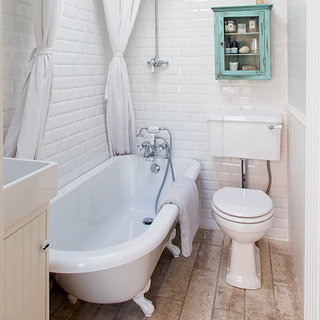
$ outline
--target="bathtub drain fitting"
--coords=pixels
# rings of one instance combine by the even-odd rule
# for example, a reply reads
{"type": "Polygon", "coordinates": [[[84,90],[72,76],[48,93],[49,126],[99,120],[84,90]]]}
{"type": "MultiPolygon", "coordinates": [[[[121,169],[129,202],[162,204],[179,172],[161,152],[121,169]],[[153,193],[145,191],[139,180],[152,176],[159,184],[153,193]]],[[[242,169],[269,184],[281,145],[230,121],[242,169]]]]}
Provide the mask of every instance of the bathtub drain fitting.
{"type": "Polygon", "coordinates": [[[148,217],[143,219],[143,224],[147,225],[151,225],[153,221],[153,218],[148,217]]]}

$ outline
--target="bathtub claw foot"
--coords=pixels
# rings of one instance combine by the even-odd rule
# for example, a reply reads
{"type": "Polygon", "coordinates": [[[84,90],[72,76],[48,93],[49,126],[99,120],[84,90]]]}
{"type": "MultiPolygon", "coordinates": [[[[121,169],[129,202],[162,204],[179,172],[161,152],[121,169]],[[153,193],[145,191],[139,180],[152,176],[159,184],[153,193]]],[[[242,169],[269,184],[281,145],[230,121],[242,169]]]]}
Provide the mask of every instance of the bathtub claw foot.
{"type": "Polygon", "coordinates": [[[72,295],[71,294],[67,294],[69,295],[67,296],[69,301],[70,301],[71,304],[76,304],[76,303],[78,299],[72,295]]]}
{"type": "Polygon", "coordinates": [[[171,236],[170,236],[169,240],[166,245],[166,248],[168,248],[174,257],[177,258],[179,257],[181,251],[180,251],[179,247],[173,244],[172,241],[175,238],[176,234],[176,230],[175,228],[172,232],[171,236]]]}
{"type": "Polygon", "coordinates": [[[145,288],[133,298],[133,300],[141,309],[145,315],[147,317],[151,317],[154,311],[154,307],[152,301],[149,300],[144,297],[144,293],[146,293],[150,288],[151,283],[151,279],[150,278],[145,288]]]}

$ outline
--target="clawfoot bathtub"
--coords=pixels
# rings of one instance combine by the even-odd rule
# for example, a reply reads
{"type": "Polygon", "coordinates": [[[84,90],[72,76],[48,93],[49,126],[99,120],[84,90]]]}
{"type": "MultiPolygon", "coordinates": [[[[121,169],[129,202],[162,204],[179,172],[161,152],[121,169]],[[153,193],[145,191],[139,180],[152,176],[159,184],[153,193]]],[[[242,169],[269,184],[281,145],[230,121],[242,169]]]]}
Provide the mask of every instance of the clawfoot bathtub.
{"type": "MultiPolygon", "coordinates": [[[[132,155],[113,157],[59,190],[57,197],[51,201],[50,220],[50,271],[64,290],[68,292],[69,300],[74,303],[79,299],[94,303],[116,303],[133,299],[141,308],[148,318],[155,311],[152,302],[144,298],[144,293],[150,288],[150,278],[163,250],[167,246],[174,256],[179,256],[179,249],[172,245],[176,224],[178,220],[178,209],[175,205],[166,204],[156,216],[154,210],[154,202],[162,180],[166,163],[165,159],[156,159],[160,167],[160,172],[155,174],[150,169],[151,163],[144,160],[143,156],[132,155]],[[153,223],[149,225],[143,224],[143,218],[150,217],[154,219],[153,223]]],[[[196,160],[180,158],[173,159],[173,165],[176,177],[187,176],[195,180],[200,172],[200,165],[196,160]]],[[[170,176],[165,183],[160,199],[170,188],[172,181],[170,176]]]]}

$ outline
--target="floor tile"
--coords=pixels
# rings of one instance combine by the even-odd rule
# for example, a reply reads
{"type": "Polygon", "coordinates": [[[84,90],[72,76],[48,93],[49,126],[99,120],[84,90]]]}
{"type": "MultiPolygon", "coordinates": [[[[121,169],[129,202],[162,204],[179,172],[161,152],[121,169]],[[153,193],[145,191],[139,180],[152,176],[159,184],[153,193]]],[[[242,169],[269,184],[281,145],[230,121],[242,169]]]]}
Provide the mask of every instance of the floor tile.
{"type": "Polygon", "coordinates": [[[226,245],[223,249],[220,268],[218,283],[216,295],[214,307],[216,308],[234,312],[242,313],[244,312],[245,296],[245,290],[231,286],[226,283],[226,274],[227,262],[229,249],[226,245]]]}
{"type": "Polygon", "coordinates": [[[224,233],[221,231],[215,230],[211,230],[205,229],[203,233],[202,243],[205,244],[210,244],[223,246],[224,237],[224,233]]]}
{"type": "Polygon", "coordinates": [[[195,264],[195,268],[197,269],[206,270],[217,272],[219,271],[220,262],[221,258],[222,246],[205,243],[201,243],[200,246],[198,253],[197,259],[195,264]]]}
{"type": "Polygon", "coordinates": [[[245,290],[245,319],[251,319],[249,320],[258,319],[264,319],[262,320],[271,319],[276,319],[275,309],[274,296],[273,285],[271,281],[262,281],[262,287],[257,290],[245,290]]]}
{"type": "Polygon", "coordinates": [[[180,315],[183,302],[175,300],[163,298],[158,296],[154,303],[155,307],[155,311],[153,315],[152,316],[152,320],[179,320],[180,315]]]}
{"type": "Polygon", "coordinates": [[[91,305],[90,303],[79,300],[74,304],[71,304],[68,299],[67,300],[66,298],[57,310],[50,318],[50,320],[78,320],[82,319],[83,316],[91,305]]]}
{"type": "Polygon", "coordinates": [[[300,303],[299,298],[292,288],[291,286],[286,285],[282,283],[275,283],[274,286],[276,306],[277,319],[286,319],[303,320],[303,314],[300,303]]]}
{"type": "Polygon", "coordinates": [[[240,313],[235,313],[235,312],[218,309],[215,308],[212,315],[212,320],[242,320],[244,319],[244,315],[240,313]]]}
{"type": "Polygon", "coordinates": [[[148,292],[146,294],[145,292],[145,297],[153,302],[155,299],[158,293],[165,276],[168,268],[169,266],[169,264],[164,264],[160,262],[156,265],[156,266],[154,271],[151,277],[151,286],[148,292]]]}
{"type": "Polygon", "coordinates": [[[57,284],[51,289],[50,294],[50,316],[55,312],[67,297],[67,293],[58,285],[57,284]]]}
{"type": "Polygon", "coordinates": [[[113,319],[117,313],[121,306],[121,304],[91,304],[87,311],[85,313],[81,320],[92,320],[92,319],[96,320],[113,319]]]}
{"type": "Polygon", "coordinates": [[[289,241],[278,240],[274,239],[269,239],[270,252],[273,253],[283,254],[290,255],[290,252],[289,241]]]}
{"type": "Polygon", "coordinates": [[[165,277],[160,288],[158,295],[165,298],[173,299],[182,301],[184,300],[189,283],[196,258],[200,243],[193,243],[193,250],[191,256],[186,258],[181,255],[179,258],[172,260],[165,277]]]}
{"type": "Polygon", "coordinates": [[[282,254],[276,254],[272,253],[271,256],[272,268],[273,272],[274,284],[275,299],[276,305],[276,311],[278,319],[294,319],[296,320],[303,319],[303,314],[301,306],[299,293],[296,278],[294,272],[291,256],[282,254]]]}
{"type": "MultiPolygon", "coordinates": [[[[148,319],[144,314],[140,307],[132,300],[122,303],[115,317],[109,316],[111,317],[106,316],[103,318],[100,319],[102,320],[108,319],[119,320],[144,320],[148,319]]],[[[92,318],[92,320],[97,320],[94,318],[92,318]]]]}
{"type": "Polygon", "coordinates": [[[181,314],[180,320],[192,320],[196,319],[207,320],[211,320],[213,305],[218,274],[217,272],[194,269],[181,314]]]}

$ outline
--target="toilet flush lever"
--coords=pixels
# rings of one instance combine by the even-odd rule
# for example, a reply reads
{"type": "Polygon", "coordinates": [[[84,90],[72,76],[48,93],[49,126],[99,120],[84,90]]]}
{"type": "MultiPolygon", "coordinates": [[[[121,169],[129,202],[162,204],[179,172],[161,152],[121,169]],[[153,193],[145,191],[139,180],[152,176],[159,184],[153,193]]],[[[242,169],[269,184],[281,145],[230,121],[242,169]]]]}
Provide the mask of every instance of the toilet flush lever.
{"type": "Polygon", "coordinates": [[[282,125],[269,125],[268,128],[270,130],[278,129],[282,129],[285,127],[282,125]]]}

